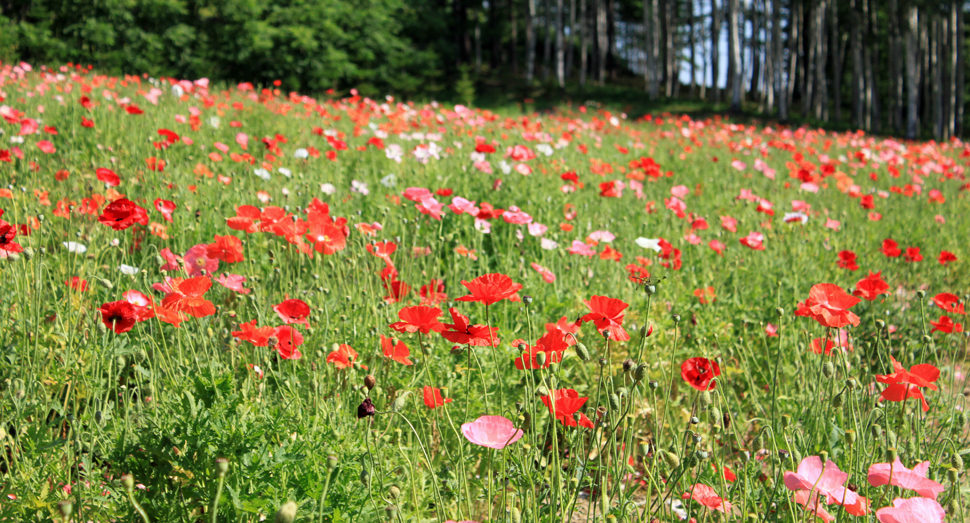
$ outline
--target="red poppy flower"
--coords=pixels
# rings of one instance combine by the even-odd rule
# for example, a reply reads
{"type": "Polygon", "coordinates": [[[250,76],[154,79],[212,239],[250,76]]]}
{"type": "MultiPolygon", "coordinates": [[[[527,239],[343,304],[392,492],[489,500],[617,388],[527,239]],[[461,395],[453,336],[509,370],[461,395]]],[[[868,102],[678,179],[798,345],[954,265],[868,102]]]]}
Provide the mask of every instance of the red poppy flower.
{"type": "Polygon", "coordinates": [[[65,281],[65,285],[69,286],[71,289],[83,292],[87,290],[87,281],[76,276],[72,276],[70,280],[65,281]]]}
{"type": "Polygon", "coordinates": [[[602,296],[592,296],[590,300],[583,302],[591,312],[580,318],[582,322],[588,322],[592,321],[598,330],[602,333],[609,332],[611,340],[622,341],[626,341],[630,340],[630,336],[622,326],[625,314],[623,311],[628,307],[628,304],[619,299],[602,296]]]}
{"type": "Polygon", "coordinates": [[[508,299],[511,301],[518,301],[517,292],[523,288],[523,284],[515,283],[509,276],[498,273],[490,273],[478,277],[470,282],[462,279],[461,284],[468,288],[471,294],[456,299],[456,301],[463,301],[480,302],[487,306],[495,303],[504,299],[508,299]]]}
{"type": "Polygon", "coordinates": [[[116,302],[104,303],[98,310],[101,316],[101,319],[105,326],[118,334],[129,332],[136,323],[137,314],[133,306],[127,300],[121,300],[116,302]]]}
{"type": "Polygon", "coordinates": [[[698,483],[692,486],[689,491],[684,493],[681,498],[685,500],[691,499],[711,509],[726,513],[730,512],[732,508],[732,504],[728,501],[717,495],[716,491],[712,488],[706,485],[698,483]]]}
{"type": "MultiPolygon", "coordinates": [[[[402,300],[411,290],[410,286],[404,282],[398,280],[394,277],[390,277],[390,281],[384,281],[382,284],[388,293],[384,298],[385,302],[390,303],[396,303],[402,300]]],[[[393,274],[396,276],[396,269],[393,274]]]]}
{"type": "Polygon", "coordinates": [[[98,180],[102,182],[109,187],[115,187],[120,185],[120,179],[116,173],[113,170],[105,168],[97,168],[96,171],[96,176],[98,180]]]}
{"type": "Polygon", "coordinates": [[[894,371],[893,373],[885,375],[876,375],[877,382],[888,384],[902,383],[928,388],[932,390],[937,390],[937,386],[934,383],[940,378],[940,372],[938,368],[930,364],[921,364],[915,365],[907,371],[894,357],[890,356],[894,371]]]}
{"type": "Polygon", "coordinates": [[[397,247],[396,242],[386,240],[381,242],[376,242],[366,245],[365,249],[370,253],[390,263],[389,256],[395,252],[397,247]]]}
{"type": "Polygon", "coordinates": [[[595,427],[592,422],[584,413],[577,413],[582,406],[587,402],[588,398],[579,396],[578,392],[572,389],[554,389],[551,394],[540,398],[543,403],[549,410],[552,415],[565,426],[570,427],[574,427],[578,424],[583,427],[591,429],[595,427]]]}
{"type": "Polygon", "coordinates": [[[17,228],[13,225],[3,220],[0,220],[0,258],[6,258],[9,253],[18,253],[23,252],[23,247],[14,241],[17,234],[17,228]]]}
{"type": "Polygon", "coordinates": [[[401,341],[386,337],[384,335],[380,335],[380,341],[383,353],[384,356],[392,360],[407,366],[413,365],[412,361],[408,359],[410,352],[407,346],[401,341]]]}
{"type": "Polygon", "coordinates": [[[463,315],[456,308],[450,308],[449,312],[454,323],[444,325],[447,330],[442,331],[441,335],[447,340],[457,344],[465,344],[473,346],[489,346],[491,337],[491,343],[497,346],[499,342],[497,335],[498,328],[494,328],[483,325],[470,325],[468,317],[463,315]]]}
{"type": "Polygon", "coordinates": [[[135,115],[139,115],[144,113],[144,111],[140,109],[137,105],[132,104],[125,107],[125,111],[129,114],[135,115]]]}
{"type": "Polygon", "coordinates": [[[227,225],[231,229],[243,231],[250,233],[254,233],[260,230],[258,222],[261,218],[261,214],[260,209],[254,206],[244,205],[236,208],[237,216],[231,217],[226,219],[227,225]]]}
{"type": "Polygon", "coordinates": [[[534,346],[530,347],[520,356],[514,360],[515,367],[520,370],[529,369],[547,368],[553,363],[557,363],[561,361],[563,353],[569,346],[565,340],[572,336],[566,336],[560,331],[554,330],[548,332],[539,339],[534,346]],[[541,353],[545,353],[545,361],[541,366],[537,360],[537,356],[541,353]]]}
{"type": "Polygon", "coordinates": [[[177,312],[183,312],[195,318],[201,318],[215,314],[216,310],[212,302],[203,297],[212,284],[208,277],[201,276],[180,281],[176,280],[172,292],[163,299],[162,306],[177,312]]]}
{"type": "Polygon", "coordinates": [[[429,284],[421,286],[419,294],[422,298],[421,305],[434,307],[438,304],[448,300],[448,295],[444,292],[445,288],[443,280],[432,279],[429,284]]]}
{"type": "Polygon", "coordinates": [[[887,239],[883,241],[882,246],[880,250],[885,256],[894,258],[900,256],[902,252],[898,247],[898,243],[891,239],[887,239]]]}
{"type": "Polygon", "coordinates": [[[880,393],[879,399],[894,402],[905,402],[908,398],[919,399],[922,404],[922,409],[925,413],[929,410],[929,406],[919,386],[900,383],[889,385],[889,386],[880,393]]]}
{"type": "Polygon", "coordinates": [[[439,388],[430,386],[423,386],[423,397],[425,405],[430,409],[435,409],[453,401],[451,398],[443,398],[439,388]]]}
{"type": "Polygon", "coordinates": [[[309,326],[307,318],[311,312],[310,306],[303,301],[298,299],[287,299],[273,307],[273,309],[285,324],[302,324],[308,327],[309,326]]]}
{"type": "Polygon", "coordinates": [[[206,249],[208,257],[217,259],[227,263],[235,263],[244,261],[243,249],[241,239],[231,235],[221,236],[215,235],[213,243],[207,245],[206,249]]]}
{"type": "Polygon", "coordinates": [[[908,247],[905,252],[904,259],[909,262],[918,262],[923,260],[923,257],[920,253],[920,247],[908,247]]]}
{"type": "Polygon", "coordinates": [[[942,265],[946,265],[948,263],[957,261],[957,257],[953,253],[943,250],[940,254],[938,258],[938,262],[942,265]]]}
{"type": "Polygon", "coordinates": [[[288,325],[276,327],[273,334],[277,339],[277,343],[274,348],[282,359],[300,359],[302,355],[298,348],[303,343],[304,339],[303,335],[298,331],[288,325]]]}
{"type": "Polygon", "coordinates": [[[547,332],[556,332],[560,333],[568,346],[574,346],[577,342],[575,337],[568,334],[577,334],[580,330],[581,320],[569,321],[567,317],[563,316],[555,323],[546,323],[545,328],[547,332]]]}
{"type": "Polygon", "coordinates": [[[713,390],[716,386],[716,381],[712,380],[721,374],[718,362],[702,357],[694,357],[683,362],[681,366],[681,374],[683,379],[691,386],[698,390],[713,390]]]}
{"type": "Polygon", "coordinates": [[[838,253],[838,258],[839,258],[837,263],[838,267],[847,269],[855,272],[859,268],[856,262],[857,256],[853,251],[843,250],[838,253]]]}
{"type": "MultiPolygon", "coordinates": [[[[724,478],[729,482],[733,482],[737,479],[736,475],[730,468],[725,465],[723,468],[724,474],[724,478]]],[[[712,467],[716,473],[718,470],[718,466],[711,462],[712,467]]]]}
{"type": "Polygon", "coordinates": [[[881,271],[874,273],[870,271],[867,277],[861,280],[856,284],[856,288],[852,294],[869,301],[875,300],[879,295],[888,293],[890,288],[888,284],[881,278],[881,271]]]}
{"type": "Polygon", "coordinates": [[[329,353],[326,361],[333,364],[338,369],[343,369],[350,368],[358,357],[358,353],[351,347],[345,344],[339,344],[338,349],[329,353]]]}
{"type": "Polygon", "coordinates": [[[164,219],[169,222],[172,222],[172,214],[177,208],[175,203],[171,201],[159,198],[154,201],[154,205],[156,209],[162,214],[164,219]]]}
{"type": "Polygon", "coordinates": [[[306,239],[313,245],[314,250],[325,255],[330,255],[342,250],[346,247],[346,234],[345,227],[332,222],[328,220],[314,220],[308,222],[308,227],[306,235],[306,239]]]}
{"type": "Polygon", "coordinates": [[[940,319],[937,322],[929,321],[933,328],[931,332],[939,331],[944,333],[963,332],[963,325],[955,322],[947,316],[941,315],[940,319]]]}
{"type": "Polygon", "coordinates": [[[231,332],[233,337],[246,341],[257,347],[264,347],[268,345],[269,337],[273,335],[275,327],[256,327],[257,321],[255,319],[250,322],[239,325],[240,330],[231,332]]]}
{"type": "Polygon", "coordinates": [[[931,299],[934,304],[949,313],[962,315],[965,314],[964,305],[959,303],[959,299],[955,294],[949,293],[939,293],[931,299]]]}
{"type": "Polygon", "coordinates": [[[120,198],[107,205],[98,218],[99,222],[108,226],[117,231],[126,229],[137,223],[144,226],[148,226],[148,215],[146,210],[126,198],[120,198]]]}
{"type": "Polygon", "coordinates": [[[796,316],[802,316],[811,317],[823,326],[834,328],[842,328],[850,324],[858,326],[860,322],[860,318],[847,309],[857,304],[861,300],[848,294],[838,285],[824,283],[815,285],[811,288],[809,297],[804,303],[800,303],[795,313],[796,316]]]}
{"type": "Polygon", "coordinates": [[[427,335],[431,332],[441,332],[446,327],[438,321],[438,317],[442,314],[441,310],[437,308],[424,306],[403,307],[398,314],[401,321],[390,324],[390,328],[396,331],[404,333],[409,333],[420,332],[427,335]]]}

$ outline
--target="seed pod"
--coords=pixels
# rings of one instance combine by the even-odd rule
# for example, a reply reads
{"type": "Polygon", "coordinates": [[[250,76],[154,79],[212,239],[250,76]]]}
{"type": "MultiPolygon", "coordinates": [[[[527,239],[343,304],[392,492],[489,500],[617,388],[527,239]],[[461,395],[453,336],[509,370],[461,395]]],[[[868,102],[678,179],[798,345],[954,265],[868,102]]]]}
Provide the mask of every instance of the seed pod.
{"type": "Polygon", "coordinates": [[[704,460],[708,459],[709,455],[709,453],[705,451],[701,450],[699,450],[695,452],[694,456],[699,460],[704,460]]]}
{"type": "Polygon", "coordinates": [[[331,455],[327,457],[326,464],[328,471],[332,472],[336,467],[338,463],[338,459],[337,456],[331,455]]]}
{"type": "Polygon", "coordinates": [[[539,367],[545,367],[546,362],[547,358],[547,354],[544,352],[538,352],[535,356],[536,363],[537,363],[539,367]]]}
{"type": "Polygon", "coordinates": [[[819,452],[819,457],[820,459],[823,464],[827,463],[829,458],[829,454],[827,450],[823,450],[819,452]]]}
{"type": "Polygon", "coordinates": [[[225,476],[229,469],[229,463],[228,458],[220,457],[215,460],[216,473],[216,477],[220,478],[225,476]]]}
{"type": "Polygon", "coordinates": [[[651,381],[649,382],[648,383],[648,387],[649,386],[651,390],[657,390],[659,387],[659,383],[656,381],[651,381]]]}
{"type": "Polygon", "coordinates": [[[72,500],[68,499],[64,499],[59,501],[57,505],[58,512],[64,519],[66,521],[69,519],[73,512],[73,505],[72,500]]]}
{"type": "Polygon", "coordinates": [[[881,319],[877,319],[875,322],[877,328],[881,330],[886,328],[886,323],[885,321],[881,319]]]}
{"type": "Polygon", "coordinates": [[[578,357],[584,362],[590,361],[591,357],[590,353],[585,345],[581,343],[577,343],[575,347],[576,352],[578,357]]]}
{"type": "Polygon", "coordinates": [[[916,296],[919,300],[923,300],[926,296],[926,291],[921,289],[916,292],[916,296]]]}
{"type": "Polygon", "coordinates": [[[778,307],[777,309],[776,307],[776,313],[779,317],[784,316],[785,311],[784,310],[782,307],[778,307]]]}
{"type": "Polygon", "coordinates": [[[679,323],[681,320],[681,316],[678,314],[673,314],[671,318],[674,323],[679,323]]]}
{"type": "Polygon", "coordinates": [[[855,444],[857,438],[857,434],[854,430],[850,429],[845,431],[844,437],[847,443],[851,446],[855,444]]]}
{"type": "Polygon", "coordinates": [[[898,459],[898,452],[896,448],[889,448],[885,451],[886,458],[888,462],[893,463],[898,459]]]}
{"type": "Polygon", "coordinates": [[[292,523],[295,519],[297,508],[296,502],[288,501],[279,508],[274,517],[274,523],[292,523]]]}
{"type": "Polygon", "coordinates": [[[376,385],[376,378],[372,375],[367,375],[364,379],[364,385],[368,390],[372,390],[376,385]]]}
{"type": "Polygon", "coordinates": [[[923,335],[922,338],[923,343],[927,344],[931,344],[933,340],[931,336],[927,335],[923,335]]]}

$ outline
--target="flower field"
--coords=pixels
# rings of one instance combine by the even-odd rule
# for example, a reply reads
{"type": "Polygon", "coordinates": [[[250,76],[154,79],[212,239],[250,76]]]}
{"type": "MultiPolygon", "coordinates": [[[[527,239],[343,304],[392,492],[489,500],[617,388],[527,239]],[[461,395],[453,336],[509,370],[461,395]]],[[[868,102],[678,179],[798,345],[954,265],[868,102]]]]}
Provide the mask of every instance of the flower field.
{"type": "Polygon", "coordinates": [[[970,520],[970,495],[963,463],[970,453],[966,398],[968,335],[965,306],[970,278],[970,144],[926,143],[663,114],[633,118],[616,108],[577,102],[540,115],[523,106],[494,111],[334,92],[315,98],[268,88],[136,76],[108,77],[75,65],[50,69],[20,64],[0,68],[0,322],[0,521],[316,522],[423,521],[529,522],[826,521],[902,523],[970,520]]]}

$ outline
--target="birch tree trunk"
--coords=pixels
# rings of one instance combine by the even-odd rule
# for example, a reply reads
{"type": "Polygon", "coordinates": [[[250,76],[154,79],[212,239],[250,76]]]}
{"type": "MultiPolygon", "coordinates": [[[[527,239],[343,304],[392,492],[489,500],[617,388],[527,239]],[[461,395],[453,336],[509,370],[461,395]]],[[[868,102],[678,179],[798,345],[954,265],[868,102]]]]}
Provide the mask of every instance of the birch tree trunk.
{"type": "Polygon", "coordinates": [[[842,65],[842,58],[840,40],[838,12],[838,0],[833,0],[830,5],[830,34],[829,53],[832,58],[833,76],[832,80],[833,100],[833,117],[836,122],[841,121],[842,116],[841,109],[842,100],[841,95],[842,65]]]}
{"type": "Polygon", "coordinates": [[[720,75],[720,56],[721,12],[718,5],[717,0],[710,0],[711,8],[711,66],[712,85],[710,93],[712,102],[716,103],[720,101],[720,89],[719,85],[720,75]]]}
{"type": "Polygon", "coordinates": [[[762,5],[765,11],[764,26],[764,32],[765,38],[763,54],[765,58],[765,63],[762,104],[759,108],[762,113],[772,114],[774,107],[774,72],[776,65],[774,49],[773,26],[774,21],[772,8],[772,4],[767,0],[763,0],[762,5]]]}
{"type": "Polygon", "coordinates": [[[727,0],[728,4],[729,46],[730,68],[735,72],[731,76],[732,101],[730,107],[731,111],[741,111],[742,92],[741,48],[739,34],[739,0],[727,0]]]}
{"type": "Polygon", "coordinates": [[[588,52],[589,30],[587,6],[587,0],[580,0],[580,24],[579,28],[580,34],[580,72],[579,81],[581,86],[585,87],[587,79],[588,63],[588,52]]]}
{"type": "Polygon", "coordinates": [[[917,74],[917,45],[919,18],[916,6],[911,6],[907,9],[906,22],[907,26],[905,47],[906,91],[906,102],[907,117],[905,138],[914,140],[918,134],[918,122],[919,84],[917,74]]]}
{"type": "Polygon", "coordinates": [[[556,78],[560,88],[565,88],[565,64],[563,24],[564,20],[563,11],[564,4],[563,0],[557,0],[557,7],[555,15],[556,21],[556,78]]]}
{"type": "Polygon", "coordinates": [[[551,61],[553,28],[551,10],[551,0],[545,0],[544,5],[543,21],[544,39],[543,70],[543,82],[548,81],[552,67],[551,61]]]}
{"type": "Polygon", "coordinates": [[[947,121],[948,127],[947,131],[948,137],[956,136],[957,76],[957,71],[962,65],[958,58],[958,48],[959,44],[957,36],[957,31],[958,25],[957,19],[959,15],[960,4],[957,0],[952,0],[950,6],[948,28],[949,50],[948,55],[950,62],[949,66],[948,87],[948,106],[947,121]]]}
{"type": "Polygon", "coordinates": [[[850,46],[851,50],[853,71],[852,76],[852,123],[858,129],[863,128],[863,80],[862,47],[860,31],[861,22],[858,10],[858,6],[856,0],[852,0],[850,4],[851,10],[850,46]]]}
{"type": "Polygon", "coordinates": [[[696,47],[694,20],[694,0],[688,0],[688,15],[689,45],[690,71],[691,77],[689,95],[693,99],[696,94],[697,83],[696,72],[696,66],[695,45],[696,47]]]}
{"type": "Polygon", "coordinates": [[[600,86],[604,85],[606,73],[606,61],[608,49],[607,24],[607,16],[604,4],[605,0],[596,0],[596,21],[597,43],[597,50],[598,82],[600,86]]]}
{"type": "Polygon", "coordinates": [[[964,103],[964,76],[965,72],[964,53],[964,15],[962,2],[954,0],[953,4],[957,15],[956,22],[956,63],[957,61],[956,82],[955,113],[955,135],[962,137],[963,133],[964,103]]]}
{"type": "Polygon", "coordinates": [[[761,102],[763,101],[760,96],[760,83],[761,71],[763,59],[760,52],[760,39],[759,35],[760,29],[759,11],[757,3],[757,0],[754,0],[751,11],[751,25],[752,29],[749,41],[750,55],[750,80],[748,84],[748,92],[754,100],[761,102]]]}
{"type": "Polygon", "coordinates": [[[530,84],[534,80],[535,70],[536,48],[535,20],[536,12],[535,0],[527,0],[526,25],[526,55],[527,80],[530,84]]]}

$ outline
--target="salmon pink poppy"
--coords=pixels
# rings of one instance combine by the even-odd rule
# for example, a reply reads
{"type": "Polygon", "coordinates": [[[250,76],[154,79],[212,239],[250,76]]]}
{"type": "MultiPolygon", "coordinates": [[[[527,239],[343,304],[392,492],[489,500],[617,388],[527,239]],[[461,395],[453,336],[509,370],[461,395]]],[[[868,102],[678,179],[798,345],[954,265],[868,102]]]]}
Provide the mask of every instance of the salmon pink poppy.
{"type": "Polygon", "coordinates": [[[875,272],[870,271],[867,277],[859,281],[856,285],[853,295],[869,301],[873,301],[880,295],[889,293],[890,286],[881,278],[881,271],[875,272]]]}
{"type": "Polygon", "coordinates": [[[618,341],[630,341],[630,336],[622,326],[625,315],[624,311],[629,305],[619,299],[603,296],[593,296],[588,300],[583,300],[590,312],[579,319],[584,323],[592,321],[601,334],[609,333],[610,339],[618,341]]]}
{"type": "Polygon", "coordinates": [[[714,489],[706,485],[698,483],[692,486],[689,491],[682,494],[682,499],[686,500],[691,499],[711,509],[726,513],[730,512],[732,508],[732,504],[719,496],[714,489]]]}
{"type": "Polygon", "coordinates": [[[286,325],[275,328],[273,335],[277,338],[277,342],[274,348],[280,357],[285,360],[302,358],[302,355],[298,348],[303,343],[304,339],[303,335],[298,331],[289,325],[286,325]]]}
{"type": "Polygon", "coordinates": [[[935,500],[944,489],[943,485],[927,478],[931,462],[927,461],[917,464],[912,470],[905,467],[898,458],[892,463],[879,463],[871,465],[868,470],[867,479],[871,486],[876,487],[887,485],[895,486],[914,491],[924,498],[930,498],[935,500]]]}
{"type": "Polygon", "coordinates": [[[578,392],[572,389],[559,389],[551,391],[550,395],[542,396],[540,399],[554,417],[565,426],[570,427],[574,427],[578,425],[590,429],[594,428],[592,421],[584,414],[578,411],[587,402],[588,398],[579,396],[578,392]]]}
{"type": "Polygon", "coordinates": [[[159,198],[154,201],[154,205],[156,209],[162,214],[164,219],[169,222],[172,222],[172,214],[177,208],[175,203],[171,201],[159,198]]]}
{"type": "Polygon", "coordinates": [[[456,301],[476,302],[480,302],[487,306],[498,302],[505,299],[512,301],[519,301],[517,292],[523,288],[523,284],[515,283],[509,276],[498,273],[490,273],[478,277],[469,282],[462,279],[461,284],[467,288],[471,294],[456,299],[456,301]]]}
{"type": "Polygon", "coordinates": [[[204,244],[199,244],[190,248],[183,257],[184,266],[187,272],[190,277],[196,277],[205,275],[209,276],[219,269],[219,259],[209,255],[208,245],[204,244]]]}
{"type": "Polygon", "coordinates": [[[838,285],[823,283],[815,285],[811,288],[809,298],[804,302],[799,304],[794,315],[810,317],[814,319],[823,326],[833,328],[842,328],[850,324],[856,326],[860,323],[859,317],[847,310],[862,300],[848,294],[838,285]]]}
{"type": "Polygon", "coordinates": [[[223,273],[216,281],[224,287],[228,289],[245,295],[250,293],[252,290],[244,287],[243,286],[247,279],[243,276],[234,274],[223,273]]]}
{"type": "Polygon", "coordinates": [[[167,295],[162,302],[162,306],[177,312],[183,312],[195,318],[201,318],[215,314],[216,310],[212,302],[203,297],[213,283],[206,277],[195,277],[177,282],[173,292],[167,295]]]}
{"type": "Polygon", "coordinates": [[[413,362],[409,358],[410,352],[407,346],[401,341],[381,335],[380,336],[380,342],[384,356],[394,361],[407,366],[413,365],[413,362]]]}
{"type": "Polygon", "coordinates": [[[492,416],[484,415],[471,422],[461,425],[462,432],[466,439],[475,445],[500,450],[518,441],[523,436],[523,431],[514,427],[512,421],[502,416],[492,416]]]}
{"type": "Polygon", "coordinates": [[[499,342],[497,335],[498,328],[490,327],[483,325],[470,325],[468,317],[463,315],[456,308],[450,308],[448,312],[452,315],[453,324],[444,324],[445,330],[441,331],[442,338],[457,344],[466,344],[472,346],[497,346],[499,342]]]}
{"type": "Polygon", "coordinates": [[[702,357],[694,357],[684,361],[681,366],[681,376],[689,385],[696,389],[701,391],[712,390],[716,387],[716,381],[713,380],[720,375],[720,368],[718,362],[702,357]]]}
{"type": "Polygon", "coordinates": [[[431,409],[435,409],[453,401],[451,398],[443,398],[443,397],[439,388],[430,386],[423,386],[423,399],[427,408],[431,409]]]}
{"type": "Polygon", "coordinates": [[[446,327],[437,320],[443,312],[437,307],[418,306],[406,307],[401,309],[398,314],[401,321],[390,324],[390,328],[396,331],[404,333],[411,333],[420,332],[427,335],[431,332],[441,332],[446,327]]]}
{"type": "Polygon", "coordinates": [[[115,187],[120,185],[120,179],[118,175],[112,170],[105,168],[97,168],[96,171],[96,176],[99,181],[103,182],[106,186],[111,187],[115,187]]]}
{"type": "Polygon", "coordinates": [[[284,323],[289,324],[302,324],[307,327],[309,326],[307,318],[311,312],[310,306],[300,299],[287,299],[282,302],[273,306],[273,309],[284,323]]]}
{"type": "Polygon", "coordinates": [[[351,347],[345,344],[340,344],[337,349],[329,353],[326,361],[333,364],[338,369],[344,369],[352,367],[359,354],[351,347]]]}
{"type": "Polygon", "coordinates": [[[944,523],[946,516],[946,512],[937,500],[923,497],[915,497],[906,499],[897,498],[893,502],[893,506],[879,509],[875,512],[877,520],[881,523],[944,523]]]}
{"type": "Polygon", "coordinates": [[[122,300],[114,302],[105,303],[98,309],[103,323],[107,328],[118,334],[124,333],[130,331],[137,322],[137,313],[134,307],[126,300],[122,300]]]}
{"type": "Polygon", "coordinates": [[[126,198],[121,198],[112,202],[105,207],[98,219],[99,222],[110,227],[114,230],[118,231],[127,229],[136,223],[144,226],[148,226],[148,216],[146,210],[126,198]]]}
{"type": "Polygon", "coordinates": [[[765,250],[764,241],[764,235],[759,232],[751,232],[745,237],[740,239],[739,241],[741,244],[754,250],[765,250]]]}

